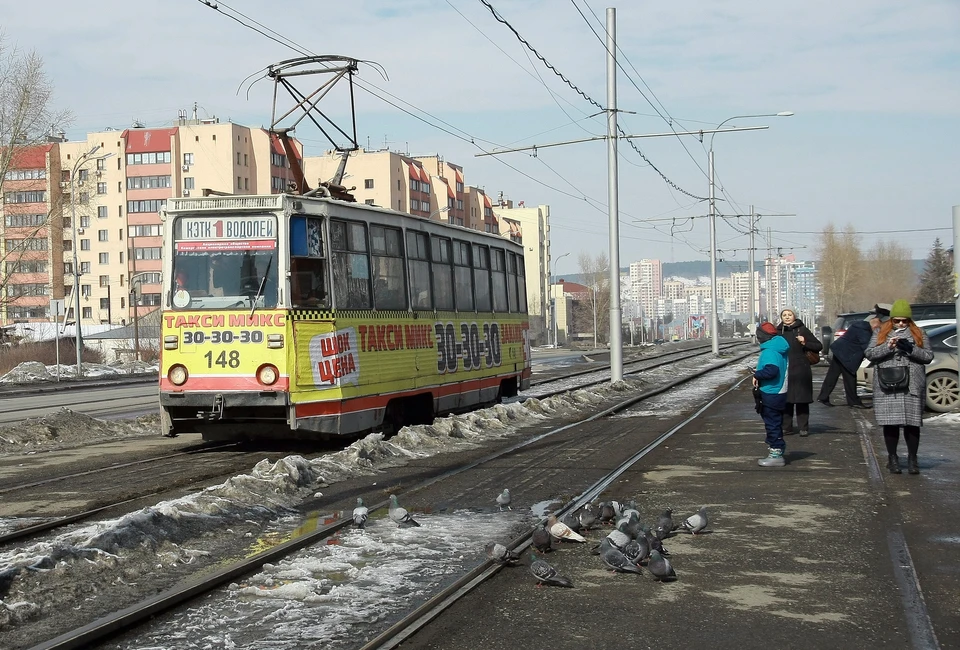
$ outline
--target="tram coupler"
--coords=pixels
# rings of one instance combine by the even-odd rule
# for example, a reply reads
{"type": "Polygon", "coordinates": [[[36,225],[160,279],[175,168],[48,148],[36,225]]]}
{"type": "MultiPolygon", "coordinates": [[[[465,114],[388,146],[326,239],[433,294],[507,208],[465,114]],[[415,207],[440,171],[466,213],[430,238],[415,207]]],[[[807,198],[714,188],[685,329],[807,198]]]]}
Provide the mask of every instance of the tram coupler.
{"type": "Polygon", "coordinates": [[[215,394],[214,401],[211,411],[197,411],[197,419],[201,419],[209,421],[219,420],[223,419],[223,394],[215,394]]]}

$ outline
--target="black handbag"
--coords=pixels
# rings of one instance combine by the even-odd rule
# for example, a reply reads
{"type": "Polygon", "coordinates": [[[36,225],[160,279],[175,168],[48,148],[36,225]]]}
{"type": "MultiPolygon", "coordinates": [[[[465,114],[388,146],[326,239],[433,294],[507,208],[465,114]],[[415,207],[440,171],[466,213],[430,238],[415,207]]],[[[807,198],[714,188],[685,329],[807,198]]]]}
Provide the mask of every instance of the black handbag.
{"type": "Polygon", "coordinates": [[[879,385],[883,390],[893,392],[909,390],[909,366],[892,366],[890,367],[878,367],[876,368],[879,385]]]}

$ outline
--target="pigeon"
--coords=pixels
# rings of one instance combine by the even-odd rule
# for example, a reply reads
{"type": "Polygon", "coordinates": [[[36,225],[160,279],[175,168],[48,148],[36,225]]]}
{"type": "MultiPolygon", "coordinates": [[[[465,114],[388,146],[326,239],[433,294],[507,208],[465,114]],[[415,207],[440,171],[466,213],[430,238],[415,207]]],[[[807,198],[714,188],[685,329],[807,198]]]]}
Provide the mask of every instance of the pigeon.
{"type": "Polygon", "coordinates": [[[536,577],[538,586],[545,584],[571,588],[574,586],[570,579],[558,573],[556,569],[544,560],[540,559],[532,552],[531,557],[530,572],[536,577]]]}
{"type": "Polygon", "coordinates": [[[621,517],[617,522],[617,528],[622,530],[633,539],[634,539],[643,534],[642,527],[638,517],[632,515],[621,517]]]}
{"type": "Polygon", "coordinates": [[[610,524],[616,515],[614,507],[608,502],[602,502],[599,507],[599,513],[598,518],[601,523],[610,524]]]}
{"type": "Polygon", "coordinates": [[[408,511],[404,508],[398,505],[397,497],[391,494],[389,498],[390,502],[388,513],[391,520],[398,524],[399,527],[420,527],[419,523],[415,521],[408,511]]]}
{"type": "Polygon", "coordinates": [[[572,513],[568,513],[562,518],[561,522],[566,525],[572,530],[577,533],[580,533],[582,527],[578,517],[572,513]]]}
{"type": "Polygon", "coordinates": [[[605,537],[599,545],[594,546],[591,550],[591,554],[596,555],[603,555],[607,550],[611,548],[615,548],[608,537],[605,537]]]}
{"type": "Polygon", "coordinates": [[[640,574],[642,570],[627,558],[623,552],[615,548],[608,548],[601,556],[603,563],[615,572],[630,572],[640,574]]]}
{"type": "Polygon", "coordinates": [[[659,516],[655,530],[656,537],[661,540],[665,539],[672,532],[678,528],[673,522],[671,509],[667,509],[659,516]]]}
{"type": "Polygon", "coordinates": [[[669,556],[670,554],[662,544],[662,542],[648,527],[644,527],[643,531],[650,551],[656,550],[665,556],[669,556]]]}
{"type": "Polygon", "coordinates": [[[697,513],[688,517],[681,523],[680,528],[695,535],[705,529],[708,524],[708,519],[707,512],[705,507],[701,507],[697,513]]]}
{"type": "Polygon", "coordinates": [[[499,511],[502,512],[505,507],[509,510],[512,510],[511,503],[511,497],[509,489],[504,488],[503,492],[496,497],[496,502],[499,507],[499,511]]]}
{"type": "Polygon", "coordinates": [[[547,529],[552,536],[562,541],[573,541],[582,543],[586,542],[586,539],[573,530],[567,525],[556,518],[552,513],[548,518],[547,523],[547,529]]]}
{"type": "Polygon", "coordinates": [[[552,536],[542,524],[533,531],[531,539],[532,544],[537,551],[544,553],[552,551],[552,536]]]}
{"type": "Polygon", "coordinates": [[[596,515],[593,511],[592,506],[588,503],[579,511],[578,519],[582,530],[589,530],[596,525],[597,521],[596,515]]]}
{"type": "Polygon", "coordinates": [[[364,528],[366,522],[368,518],[368,509],[364,504],[362,498],[358,497],[356,501],[357,505],[353,511],[353,520],[355,528],[364,528]]]}
{"type": "Polygon", "coordinates": [[[623,554],[634,564],[638,565],[649,556],[650,549],[645,537],[642,536],[636,539],[631,540],[623,550],[623,554]]]}
{"type": "Polygon", "coordinates": [[[519,555],[513,551],[509,550],[502,544],[495,542],[490,542],[485,547],[485,551],[488,558],[495,563],[502,565],[514,565],[518,563],[520,559],[519,555]]]}
{"type": "Polygon", "coordinates": [[[623,530],[626,526],[626,521],[622,521],[619,527],[608,534],[607,538],[613,547],[622,552],[626,545],[631,541],[631,537],[623,530]]]}
{"type": "Polygon", "coordinates": [[[664,581],[676,577],[676,574],[669,560],[664,558],[657,550],[652,550],[647,567],[650,572],[657,581],[664,581]]]}

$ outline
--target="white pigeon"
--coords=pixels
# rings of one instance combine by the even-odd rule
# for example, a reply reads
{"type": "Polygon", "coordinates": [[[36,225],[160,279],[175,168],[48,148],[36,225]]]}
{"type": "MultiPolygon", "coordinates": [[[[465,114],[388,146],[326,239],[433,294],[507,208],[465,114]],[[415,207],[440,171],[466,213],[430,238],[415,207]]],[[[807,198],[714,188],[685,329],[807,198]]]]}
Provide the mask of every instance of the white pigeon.
{"type": "Polygon", "coordinates": [[[499,507],[499,511],[503,511],[505,506],[508,510],[512,510],[511,505],[511,497],[509,489],[505,488],[502,493],[497,496],[496,501],[499,507]]]}
{"type": "Polygon", "coordinates": [[[408,511],[404,508],[398,505],[397,497],[391,494],[389,498],[390,502],[388,513],[391,520],[398,524],[399,527],[412,527],[410,526],[420,527],[419,523],[415,521],[408,511]]]}
{"type": "Polygon", "coordinates": [[[702,506],[697,513],[690,516],[681,523],[680,528],[695,535],[705,529],[709,523],[706,508],[702,506]]]}
{"type": "Polygon", "coordinates": [[[547,523],[547,529],[551,535],[561,541],[572,541],[582,543],[587,541],[585,538],[574,531],[568,526],[557,519],[555,515],[551,514],[548,518],[547,523]]]}
{"type": "Polygon", "coordinates": [[[364,504],[362,498],[358,496],[357,501],[357,505],[353,511],[353,520],[355,527],[363,529],[368,518],[368,509],[364,504]]]}
{"type": "Polygon", "coordinates": [[[498,564],[503,565],[514,565],[519,562],[520,557],[516,552],[509,550],[502,544],[495,542],[489,542],[485,547],[485,551],[488,558],[498,564]]]}

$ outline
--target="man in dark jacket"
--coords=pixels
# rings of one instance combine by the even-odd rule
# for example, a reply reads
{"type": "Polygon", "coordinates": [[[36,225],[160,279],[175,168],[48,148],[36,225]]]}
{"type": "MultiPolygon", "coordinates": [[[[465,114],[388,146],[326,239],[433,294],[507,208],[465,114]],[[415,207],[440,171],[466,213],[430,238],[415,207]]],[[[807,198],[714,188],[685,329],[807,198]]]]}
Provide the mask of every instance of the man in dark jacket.
{"type": "Polygon", "coordinates": [[[835,340],[830,349],[832,356],[829,367],[820,389],[817,401],[827,406],[833,406],[828,399],[836,386],[838,377],[842,377],[846,402],[849,407],[862,409],[866,407],[856,393],[856,372],[864,358],[864,354],[874,330],[881,323],[876,314],[870,314],[866,319],[852,323],[842,337],[835,340]]]}

